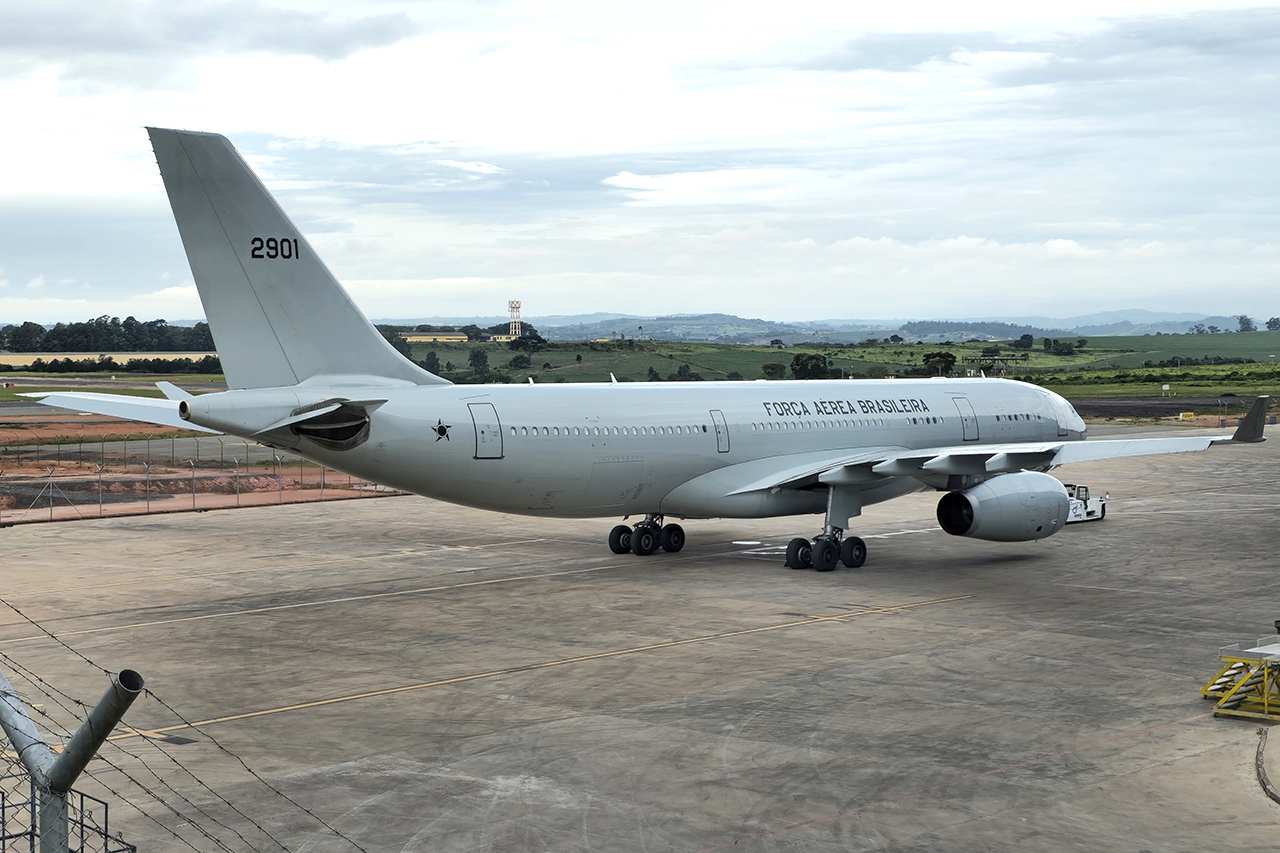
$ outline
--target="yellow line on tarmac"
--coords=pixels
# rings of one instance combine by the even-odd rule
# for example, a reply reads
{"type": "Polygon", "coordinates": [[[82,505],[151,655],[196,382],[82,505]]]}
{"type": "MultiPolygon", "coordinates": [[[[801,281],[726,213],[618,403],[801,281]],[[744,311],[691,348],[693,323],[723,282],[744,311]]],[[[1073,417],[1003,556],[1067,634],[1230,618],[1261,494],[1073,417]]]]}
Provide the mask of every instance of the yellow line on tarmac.
{"type": "MultiPolygon", "coordinates": [[[[117,582],[67,586],[32,590],[11,590],[5,597],[29,596],[68,591],[82,592],[87,590],[144,584],[152,585],[158,582],[239,575],[271,571],[286,571],[298,569],[310,569],[345,563],[444,553],[455,551],[469,551],[546,541],[542,538],[513,539],[470,545],[449,545],[443,544],[430,548],[341,557],[324,560],[309,560],[305,562],[280,565],[271,565],[212,572],[187,573],[156,577],[139,577],[117,582]]],[[[264,555],[253,559],[265,559],[271,555],[264,555]]]]}
{"type": "MultiPolygon", "coordinates": [[[[596,567],[512,576],[388,592],[376,593],[231,611],[133,623],[54,633],[54,637],[59,639],[74,636],[230,617],[255,615],[280,611],[428,593],[512,582],[579,574],[618,568],[617,563],[596,567]]],[[[45,633],[1,640],[0,645],[50,639],[45,633]]]]}
{"type": "Polygon", "coordinates": [[[972,594],[876,607],[830,616],[815,616],[789,622],[675,640],[481,672],[441,679],[265,709],[147,730],[132,729],[126,733],[111,736],[107,740],[120,740],[139,736],[152,737],[175,731],[290,712],[432,688],[592,661],[716,640],[804,626],[845,621],[856,617],[909,612],[915,608],[970,599],[972,594]]]}

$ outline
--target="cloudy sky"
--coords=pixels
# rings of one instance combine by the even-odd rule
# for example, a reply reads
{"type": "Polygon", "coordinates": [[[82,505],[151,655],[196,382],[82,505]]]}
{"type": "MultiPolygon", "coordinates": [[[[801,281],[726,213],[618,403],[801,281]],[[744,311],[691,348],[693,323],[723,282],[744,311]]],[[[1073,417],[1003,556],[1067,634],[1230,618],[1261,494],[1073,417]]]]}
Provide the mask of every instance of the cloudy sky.
{"type": "Polygon", "coordinates": [[[630,4],[559,0],[388,2],[0,2],[0,322],[79,320],[102,314],[187,320],[203,316],[143,127],[153,125],[221,132],[245,155],[367,313],[378,318],[504,313],[506,299],[522,298],[526,315],[617,311],[638,314],[724,312],[778,319],[1070,315],[1128,307],[1268,317],[1280,312],[1280,6],[1169,0],[1082,0],[1056,5],[1019,3],[651,2],[630,4]]]}

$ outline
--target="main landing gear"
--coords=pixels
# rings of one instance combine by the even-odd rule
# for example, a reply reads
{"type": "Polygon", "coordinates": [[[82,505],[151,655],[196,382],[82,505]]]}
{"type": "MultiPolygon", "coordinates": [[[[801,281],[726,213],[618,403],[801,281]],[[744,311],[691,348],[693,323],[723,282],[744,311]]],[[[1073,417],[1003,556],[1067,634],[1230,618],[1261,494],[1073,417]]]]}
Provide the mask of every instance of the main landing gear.
{"type": "Polygon", "coordinates": [[[640,556],[648,556],[660,548],[667,552],[674,553],[681,550],[685,543],[685,532],[679,524],[664,524],[662,514],[648,514],[643,521],[639,522],[633,527],[618,525],[611,530],[609,537],[609,547],[614,554],[633,553],[640,556]]]}
{"type": "Polygon", "coordinates": [[[867,550],[864,540],[856,536],[844,537],[844,527],[851,517],[861,514],[861,499],[858,493],[832,486],[828,493],[828,505],[823,532],[812,540],[796,538],[789,541],[786,552],[786,566],[792,569],[803,569],[811,567],[820,572],[833,571],[839,562],[850,568],[859,568],[866,562],[867,550]]]}
{"type": "Polygon", "coordinates": [[[834,535],[824,534],[811,541],[803,538],[792,539],[788,544],[786,554],[786,566],[792,569],[805,569],[811,567],[820,572],[833,571],[839,562],[849,568],[859,568],[866,562],[867,550],[864,540],[858,537],[850,537],[842,539],[838,530],[834,535]]]}

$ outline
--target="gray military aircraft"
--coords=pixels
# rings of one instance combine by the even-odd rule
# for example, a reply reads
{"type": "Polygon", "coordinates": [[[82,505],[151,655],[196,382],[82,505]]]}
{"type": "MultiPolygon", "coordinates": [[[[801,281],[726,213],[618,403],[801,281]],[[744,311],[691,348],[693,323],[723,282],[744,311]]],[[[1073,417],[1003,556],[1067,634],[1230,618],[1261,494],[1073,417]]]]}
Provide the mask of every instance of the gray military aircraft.
{"type": "Polygon", "coordinates": [[[790,568],[858,567],[867,559],[864,540],[844,534],[863,507],[924,489],[941,490],[937,519],[949,534],[999,541],[1029,541],[1054,535],[1067,522],[1068,498],[1062,483],[1045,473],[1057,465],[1110,458],[1204,450],[1217,442],[1261,442],[1267,400],[1260,397],[1234,435],[1086,441],[1086,426],[1065,398],[1032,385],[999,379],[957,379],[456,386],[406,360],[372,326],[228,140],[215,134],[149,128],[150,138],[230,390],[193,396],[163,382],[165,401],[85,393],[51,393],[42,398],[51,405],[249,438],[362,478],[425,496],[494,511],[562,517],[643,516],[643,521],[613,528],[608,543],[615,553],[679,552],[686,539],[682,527],[668,519],[824,515],[819,534],[790,541],[785,561],[790,568]]]}

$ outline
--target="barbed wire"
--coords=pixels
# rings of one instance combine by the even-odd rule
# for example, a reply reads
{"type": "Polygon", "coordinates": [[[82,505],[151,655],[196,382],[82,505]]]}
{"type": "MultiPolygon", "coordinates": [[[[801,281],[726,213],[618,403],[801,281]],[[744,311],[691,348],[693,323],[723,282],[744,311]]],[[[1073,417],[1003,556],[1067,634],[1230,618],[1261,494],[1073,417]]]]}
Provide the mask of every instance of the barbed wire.
{"type": "MultiPolygon", "coordinates": [[[[289,796],[256,772],[237,754],[223,744],[210,733],[195,725],[174,707],[149,688],[144,688],[144,692],[172,714],[188,728],[204,737],[220,751],[234,760],[255,780],[281,799],[303,812],[320,825],[362,853],[368,853],[367,849],[332,825],[314,812],[289,796]]],[[[113,673],[67,643],[5,598],[0,597],[0,603],[7,607],[21,618],[69,652],[93,668],[110,677],[113,673]]],[[[147,740],[204,787],[246,819],[284,850],[288,849],[264,828],[215,792],[179,761],[148,738],[147,740]]],[[[33,676],[41,683],[83,708],[91,707],[50,685],[38,676],[33,676]]],[[[140,758],[134,756],[154,775],[159,776],[140,758]]],[[[0,656],[13,663],[12,658],[0,652],[0,656]]],[[[168,807],[172,808],[162,800],[157,800],[168,807]]]]}

